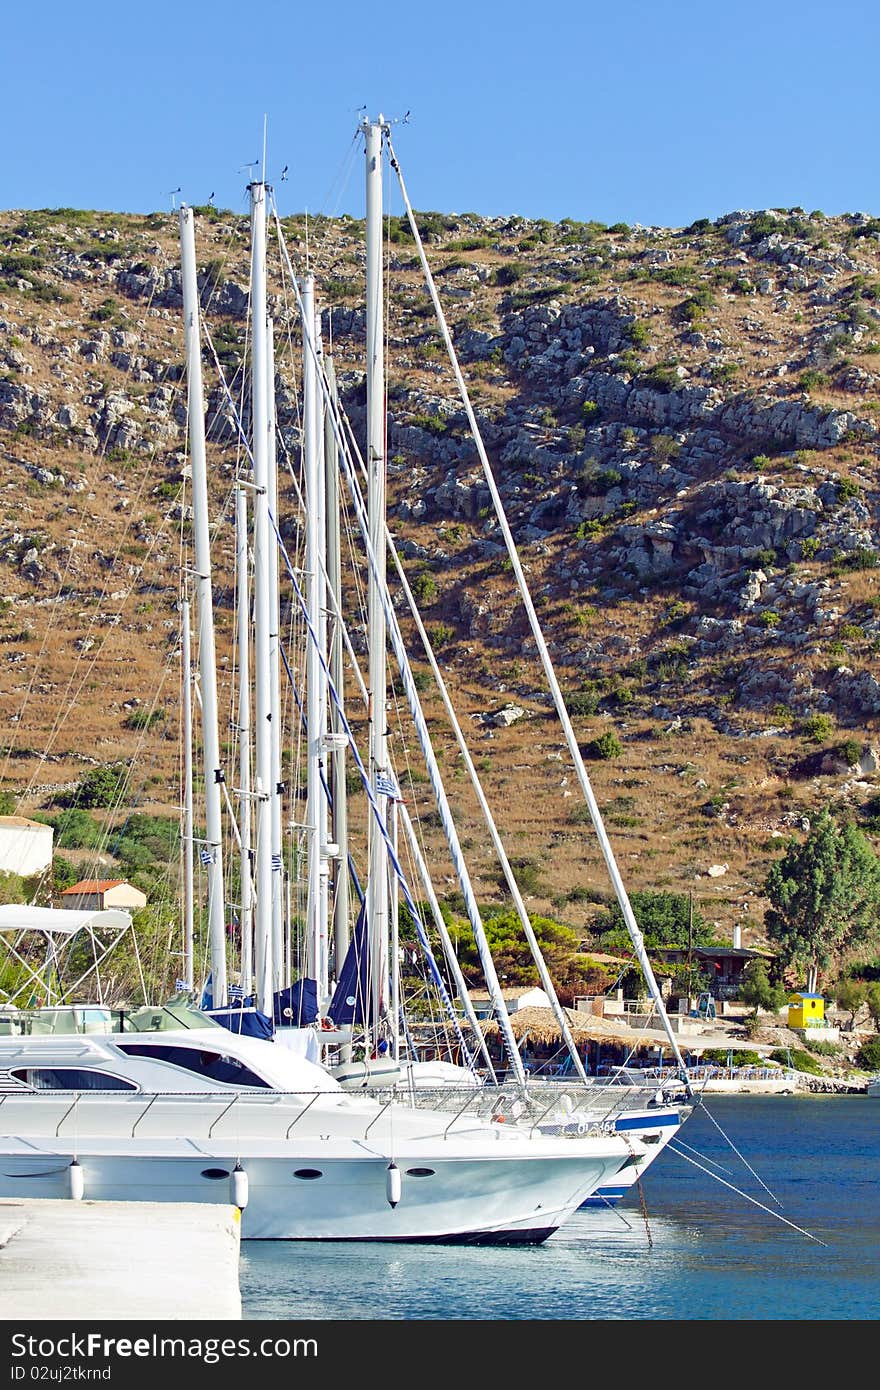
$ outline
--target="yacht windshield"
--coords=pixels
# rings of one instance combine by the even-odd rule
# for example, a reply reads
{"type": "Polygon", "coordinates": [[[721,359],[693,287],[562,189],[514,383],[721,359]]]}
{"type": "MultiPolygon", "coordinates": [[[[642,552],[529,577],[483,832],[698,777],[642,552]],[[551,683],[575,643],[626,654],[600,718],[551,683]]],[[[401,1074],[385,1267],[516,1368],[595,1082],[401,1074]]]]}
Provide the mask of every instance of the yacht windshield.
{"type": "Polygon", "coordinates": [[[224,1032],[222,1026],[192,1003],[188,995],[183,994],[174,996],[163,1005],[143,1008],[124,1014],[124,1031],[168,1031],[182,1028],[191,1029],[204,1029],[209,1028],[224,1032]]]}
{"type": "Polygon", "coordinates": [[[187,994],[174,996],[164,1004],[126,1009],[113,1009],[102,1006],[77,1004],[21,1010],[0,1007],[0,1035],[75,1034],[108,1034],[138,1032],[160,1032],[187,1029],[226,1031],[215,1020],[195,1006],[187,994]]]}

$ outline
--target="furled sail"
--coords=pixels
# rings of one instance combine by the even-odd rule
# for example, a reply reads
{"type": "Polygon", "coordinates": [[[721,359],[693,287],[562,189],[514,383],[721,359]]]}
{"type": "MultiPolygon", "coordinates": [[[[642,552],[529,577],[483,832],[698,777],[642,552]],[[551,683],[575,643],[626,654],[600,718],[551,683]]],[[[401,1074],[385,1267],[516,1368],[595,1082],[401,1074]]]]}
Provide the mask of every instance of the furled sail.
{"type": "Polygon", "coordinates": [[[336,1025],[353,1023],[373,1026],[376,1021],[372,1016],[372,997],[369,985],[369,951],[367,934],[366,901],[361,904],[358,917],[346,955],[339,973],[336,987],[327,1014],[336,1025]]]}

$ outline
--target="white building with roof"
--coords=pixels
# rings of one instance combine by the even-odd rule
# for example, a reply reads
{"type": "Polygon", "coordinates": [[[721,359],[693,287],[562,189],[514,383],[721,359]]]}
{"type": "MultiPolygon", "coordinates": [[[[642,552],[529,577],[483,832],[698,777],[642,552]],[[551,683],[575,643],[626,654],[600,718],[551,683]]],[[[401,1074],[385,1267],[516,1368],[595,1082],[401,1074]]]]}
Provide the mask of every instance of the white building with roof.
{"type": "Polygon", "coordinates": [[[53,854],[53,838],[54,832],[52,827],[21,816],[0,816],[0,872],[12,873],[26,877],[42,872],[51,865],[53,854]]]}
{"type": "Polygon", "coordinates": [[[109,908],[136,910],[146,905],[147,897],[143,892],[122,880],[82,880],[66,888],[61,895],[61,907],[67,908],[100,911],[109,908]]]}

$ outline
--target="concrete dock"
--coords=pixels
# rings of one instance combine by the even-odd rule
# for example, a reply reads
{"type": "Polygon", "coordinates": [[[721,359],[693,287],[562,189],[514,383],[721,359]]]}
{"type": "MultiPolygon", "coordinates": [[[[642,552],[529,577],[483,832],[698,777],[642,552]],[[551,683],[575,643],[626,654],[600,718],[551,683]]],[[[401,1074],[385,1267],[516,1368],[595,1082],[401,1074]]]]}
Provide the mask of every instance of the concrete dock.
{"type": "Polygon", "coordinates": [[[234,1206],[207,1204],[180,1204],[44,1199],[0,1199],[0,1319],[39,1320],[232,1320],[242,1318],[239,1279],[240,1215],[234,1206]]]}

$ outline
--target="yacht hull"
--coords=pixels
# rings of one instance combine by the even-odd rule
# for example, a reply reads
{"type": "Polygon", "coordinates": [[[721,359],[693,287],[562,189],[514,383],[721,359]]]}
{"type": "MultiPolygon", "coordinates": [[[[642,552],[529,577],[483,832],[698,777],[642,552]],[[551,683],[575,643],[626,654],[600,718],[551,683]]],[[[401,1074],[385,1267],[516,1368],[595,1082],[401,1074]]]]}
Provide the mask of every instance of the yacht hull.
{"type": "Polygon", "coordinates": [[[540,1243],[568,1219],[600,1182],[612,1179],[623,1159],[618,1148],[606,1144],[586,1146],[579,1139],[539,1147],[535,1153],[480,1152],[488,1147],[483,1140],[472,1154],[450,1141],[448,1156],[437,1157],[436,1146],[415,1145],[393,1156],[401,1175],[401,1199],[392,1207],[387,1196],[389,1156],[379,1153],[338,1152],[339,1144],[260,1147],[243,1143],[237,1148],[197,1146],[188,1141],[157,1146],[134,1142],[122,1153],[112,1142],[94,1139],[83,1142],[5,1140],[0,1148],[0,1196],[7,1198],[63,1198],[70,1194],[70,1164],[76,1157],[82,1173],[84,1200],[233,1204],[233,1174],[238,1163],[247,1175],[248,1194],[241,1218],[241,1239],[412,1241],[478,1243],[540,1243]]]}
{"type": "Polygon", "coordinates": [[[582,1204],[587,1207],[612,1205],[621,1200],[657,1158],[678,1131],[691,1110],[671,1108],[667,1110],[654,1110],[633,1114],[628,1113],[618,1117],[615,1123],[615,1131],[624,1138],[630,1152],[629,1158],[611,1183],[602,1183],[582,1204]]]}

